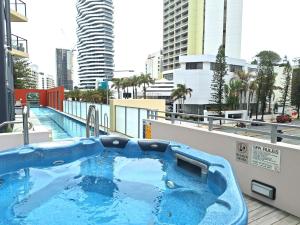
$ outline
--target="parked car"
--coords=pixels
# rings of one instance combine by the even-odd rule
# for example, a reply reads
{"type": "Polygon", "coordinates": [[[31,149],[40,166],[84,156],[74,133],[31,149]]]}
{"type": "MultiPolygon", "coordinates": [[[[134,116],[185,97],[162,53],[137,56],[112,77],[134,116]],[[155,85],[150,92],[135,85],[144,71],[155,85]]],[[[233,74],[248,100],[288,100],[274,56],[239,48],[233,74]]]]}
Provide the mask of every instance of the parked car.
{"type": "Polygon", "coordinates": [[[280,115],[276,117],[277,124],[278,123],[292,122],[292,117],[290,115],[286,114],[282,115],[280,115]]]}

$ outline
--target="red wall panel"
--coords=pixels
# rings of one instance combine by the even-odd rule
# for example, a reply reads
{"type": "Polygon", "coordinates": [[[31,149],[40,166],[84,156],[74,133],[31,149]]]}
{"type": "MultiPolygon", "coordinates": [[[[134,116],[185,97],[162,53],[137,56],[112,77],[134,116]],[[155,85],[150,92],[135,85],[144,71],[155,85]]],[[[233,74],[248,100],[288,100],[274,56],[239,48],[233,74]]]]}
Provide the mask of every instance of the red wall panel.
{"type": "Polygon", "coordinates": [[[27,103],[27,95],[30,93],[38,93],[40,97],[40,105],[43,106],[48,106],[54,108],[63,112],[64,89],[63,85],[62,87],[61,85],[60,87],[58,87],[46,90],[34,89],[15,89],[15,97],[16,101],[21,99],[22,105],[26,105],[27,103]]]}

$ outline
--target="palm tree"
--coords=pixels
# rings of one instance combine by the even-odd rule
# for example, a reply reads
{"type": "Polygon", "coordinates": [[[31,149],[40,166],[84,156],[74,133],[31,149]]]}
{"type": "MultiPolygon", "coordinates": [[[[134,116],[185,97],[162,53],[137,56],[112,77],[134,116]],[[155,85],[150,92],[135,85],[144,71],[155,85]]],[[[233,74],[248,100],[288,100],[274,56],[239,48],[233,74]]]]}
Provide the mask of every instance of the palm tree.
{"type": "Polygon", "coordinates": [[[140,87],[142,84],[143,88],[143,98],[146,99],[146,93],[147,89],[146,91],[147,87],[151,84],[154,84],[155,81],[154,80],[150,75],[151,74],[141,74],[139,77],[138,81],[140,87]]]}
{"type": "Polygon", "coordinates": [[[117,89],[118,97],[119,100],[120,98],[120,90],[122,86],[122,80],[119,78],[113,78],[112,81],[113,83],[112,88],[113,88],[117,89]]]}
{"type": "Polygon", "coordinates": [[[253,101],[254,94],[256,91],[258,87],[257,88],[257,83],[254,79],[254,81],[250,81],[249,88],[248,99],[248,103],[246,104],[250,105],[250,109],[249,107],[248,110],[247,115],[249,115],[249,109],[251,113],[252,112],[251,105],[252,99],[253,101]]]}
{"type": "Polygon", "coordinates": [[[225,96],[226,104],[230,106],[232,110],[236,110],[237,109],[240,102],[240,98],[242,98],[242,95],[240,95],[241,90],[243,90],[243,84],[241,80],[235,79],[231,79],[229,83],[230,84],[225,84],[225,96]]]}
{"type": "Polygon", "coordinates": [[[128,78],[122,78],[121,81],[121,86],[123,90],[124,93],[126,89],[126,92],[125,99],[128,99],[128,95],[129,91],[128,89],[130,85],[130,79],[128,78]]]}
{"type": "Polygon", "coordinates": [[[250,81],[253,76],[248,72],[242,71],[238,71],[236,74],[237,79],[240,80],[242,85],[240,91],[240,99],[241,109],[243,109],[243,104],[247,103],[247,94],[249,87],[250,81]]]}
{"type": "Polygon", "coordinates": [[[177,88],[173,90],[171,94],[171,98],[175,101],[179,100],[179,104],[182,106],[180,107],[183,112],[183,108],[184,102],[186,100],[186,96],[187,96],[191,97],[192,91],[192,89],[191,88],[187,88],[185,84],[177,84],[177,88]]]}
{"type": "Polygon", "coordinates": [[[137,87],[139,84],[139,77],[135,75],[133,76],[132,77],[132,81],[133,87],[134,93],[133,91],[134,95],[133,93],[133,98],[137,99],[137,87]]]}

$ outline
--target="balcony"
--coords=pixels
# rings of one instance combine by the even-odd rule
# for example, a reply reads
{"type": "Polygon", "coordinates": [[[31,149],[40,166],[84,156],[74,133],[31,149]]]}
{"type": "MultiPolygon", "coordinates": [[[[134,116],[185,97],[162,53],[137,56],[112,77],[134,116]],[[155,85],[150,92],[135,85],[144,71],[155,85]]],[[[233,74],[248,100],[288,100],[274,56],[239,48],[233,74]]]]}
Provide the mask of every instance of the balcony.
{"type": "Polygon", "coordinates": [[[11,22],[26,22],[28,21],[27,17],[26,8],[26,3],[25,3],[21,0],[10,0],[10,14],[11,22]]]}
{"type": "Polygon", "coordinates": [[[10,51],[13,56],[21,58],[27,58],[29,57],[28,52],[28,47],[27,40],[25,39],[12,34],[11,37],[11,43],[12,43],[11,47],[11,51],[10,51]]]}

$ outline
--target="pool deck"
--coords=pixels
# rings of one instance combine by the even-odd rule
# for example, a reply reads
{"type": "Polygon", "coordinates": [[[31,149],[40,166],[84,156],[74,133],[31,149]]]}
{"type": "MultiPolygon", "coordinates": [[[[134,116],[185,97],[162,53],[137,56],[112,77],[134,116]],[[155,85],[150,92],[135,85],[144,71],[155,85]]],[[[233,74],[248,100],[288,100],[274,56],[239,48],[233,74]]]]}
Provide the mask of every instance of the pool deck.
{"type": "Polygon", "coordinates": [[[265,204],[250,197],[245,195],[244,197],[246,202],[248,206],[248,224],[251,225],[295,225],[300,224],[300,218],[294,216],[288,213],[275,208],[271,206],[265,204]]]}

